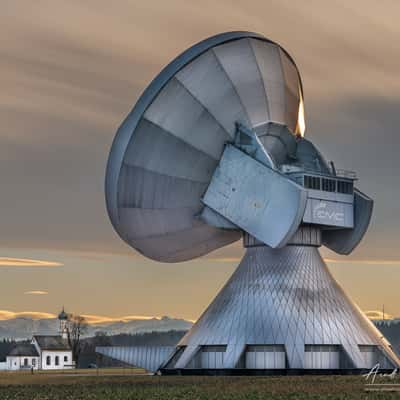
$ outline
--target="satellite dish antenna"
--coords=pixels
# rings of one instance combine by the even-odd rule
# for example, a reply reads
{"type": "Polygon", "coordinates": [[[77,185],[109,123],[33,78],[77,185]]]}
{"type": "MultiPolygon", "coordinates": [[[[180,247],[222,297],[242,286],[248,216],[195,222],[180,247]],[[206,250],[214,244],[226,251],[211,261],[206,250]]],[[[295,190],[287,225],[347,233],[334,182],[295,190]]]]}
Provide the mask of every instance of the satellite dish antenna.
{"type": "Polygon", "coordinates": [[[349,254],[366,233],[372,211],[372,200],[353,187],[356,174],[332,168],[312,143],[304,137],[305,125],[302,82],[294,61],[282,47],[258,34],[249,32],[228,32],[207,39],[193,46],[174,60],[153,80],[118,130],[111,149],[106,172],[106,203],[111,222],[121,238],[145,256],[163,262],[177,262],[196,258],[242,238],[247,252],[237,270],[205,312],[178,345],[172,356],[159,365],[162,372],[219,370],[292,369],[364,369],[377,359],[389,368],[399,366],[399,360],[369,321],[346,296],[330,274],[317,249],[322,244],[341,254],[349,254]]]}

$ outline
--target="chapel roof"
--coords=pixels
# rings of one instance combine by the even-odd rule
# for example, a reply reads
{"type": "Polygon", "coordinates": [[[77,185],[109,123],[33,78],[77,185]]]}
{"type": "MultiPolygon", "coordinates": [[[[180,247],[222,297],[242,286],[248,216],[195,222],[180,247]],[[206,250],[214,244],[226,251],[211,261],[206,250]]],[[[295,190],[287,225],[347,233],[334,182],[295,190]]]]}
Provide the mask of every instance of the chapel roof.
{"type": "Polygon", "coordinates": [[[33,337],[37,342],[41,350],[71,350],[67,340],[62,338],[60,335],[34,335],[33,337]]]}
{"type": "Polygon", "coordinates": [[[29,356],[38,357],[39,355],[34,345],[32,344],[17,344],[10,352],[7,356],[29,356]]]}

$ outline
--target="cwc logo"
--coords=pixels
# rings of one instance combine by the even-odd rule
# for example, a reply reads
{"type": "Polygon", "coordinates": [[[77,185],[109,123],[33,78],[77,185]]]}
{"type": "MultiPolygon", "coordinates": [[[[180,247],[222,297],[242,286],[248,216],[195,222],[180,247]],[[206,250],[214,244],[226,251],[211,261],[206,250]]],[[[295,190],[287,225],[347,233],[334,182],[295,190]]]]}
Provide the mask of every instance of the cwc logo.
{"type": "Polygon", "coordinates": [[[327,203],[321,202],[313,209],[314,218],[319,219],[325,219],[339,223],[343,223],[344,221],[344,213],[340,212],[330,211],[327,208],[327,203]]]}

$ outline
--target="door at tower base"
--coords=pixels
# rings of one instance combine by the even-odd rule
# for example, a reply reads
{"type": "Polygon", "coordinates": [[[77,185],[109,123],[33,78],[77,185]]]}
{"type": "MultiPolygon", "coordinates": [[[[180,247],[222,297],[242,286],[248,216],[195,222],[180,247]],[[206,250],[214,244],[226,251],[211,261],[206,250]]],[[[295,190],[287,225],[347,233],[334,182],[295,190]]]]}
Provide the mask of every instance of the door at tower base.
{"type": "Polygon", "coordinates": [[[305,369],[340,369],[341,353],[341,347],[337,345],[305,345],[304,366],[305,369]]]}
{"type": "Polygon", "coordinates": [[[361,356],[363,360],[363,365],[365,369],[370,369],[379,364],[380,369],[390,369],[394,367],[389,363],[387,359],[382,352],[381,348],[379,346],[369,345],[358,345],[360,352],[361,356]]]}
{"type": "Polygon", "coordinates": [[[249,345],[246,349],[244,358],[245,364],[245,369],[286,369],[286,356],[285,349],[283,345],[249,345]]]}
{"type": "Polygon", "coordinates": [[[218,345],[212,346],[201,346],[200,350],[196,354],[187,366],[186,368],[199,369],[197,368],[206,369],[219,369],[223,368],[224,364],[224,355],[226,351],[226,345],[218,345]]]}
{"type": "Polygon", "coordinates": [[[359,348],[364,361],[365,368],[371,368],[375,366],[380,360],[379,359],[379,354],[376,348],[376,346],[364,345],[359,345],[359,348]]]}

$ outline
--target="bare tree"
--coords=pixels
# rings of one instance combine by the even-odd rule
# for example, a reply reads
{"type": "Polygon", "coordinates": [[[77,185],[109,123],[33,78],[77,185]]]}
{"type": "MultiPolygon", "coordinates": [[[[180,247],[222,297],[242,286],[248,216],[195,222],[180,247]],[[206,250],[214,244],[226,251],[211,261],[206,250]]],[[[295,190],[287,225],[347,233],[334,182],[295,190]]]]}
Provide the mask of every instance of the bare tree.
{"type": "Polygon", "coordinates": [[[70,314],[66,326],[67,338],[70,348],[71,346],[74,362],[75,360],[75,365],[78,365],[80,354],[82,349],[81,344],[81,340],[83,335],[87,329],[87,323],[84,317],[78,315],[70,314]]]}

